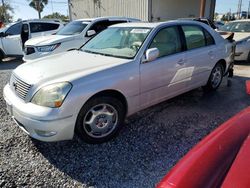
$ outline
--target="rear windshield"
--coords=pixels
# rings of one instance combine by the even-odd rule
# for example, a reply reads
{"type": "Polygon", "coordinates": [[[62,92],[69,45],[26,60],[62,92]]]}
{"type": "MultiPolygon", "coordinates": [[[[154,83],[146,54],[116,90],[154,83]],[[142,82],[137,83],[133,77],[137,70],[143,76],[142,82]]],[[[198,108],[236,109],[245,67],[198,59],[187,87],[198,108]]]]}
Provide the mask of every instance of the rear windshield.
{"type": "Polygon", "coordinates": [[[71,35],[80,34],[90,22],[76,21],[75,21],[68,23],[68,24],[57,32],[56,35],[71,35]]]}

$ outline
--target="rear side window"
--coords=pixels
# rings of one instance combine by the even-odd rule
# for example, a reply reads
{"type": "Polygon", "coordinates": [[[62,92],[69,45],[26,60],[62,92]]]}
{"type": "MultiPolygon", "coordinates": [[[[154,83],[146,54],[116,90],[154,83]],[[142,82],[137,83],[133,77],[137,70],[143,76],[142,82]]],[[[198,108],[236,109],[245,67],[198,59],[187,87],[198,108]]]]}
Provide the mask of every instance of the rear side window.
{"type": "Polygon", "coordinates": [[[17,23],[17,24],[10,26],[10,27],[6,32],[7,35],[17,35],[21,34],[22,24],[23,23],[17,23]]]}
{"type": "Polygon", "coordinates": [[[183,31],[185,36],[187,48],[189,50],[198,48],[206,46],[206,39],[203,32],[202,28],[195,26],[182,26],[183,31]]]}
{"type": "Polygon", "coordinates": [[[43,23],[34,22],[30,23],[30,25],[31,33],[42,32],[48,31],[55,30],[59,28],[59,24],[53,23],[43,23]]]}
{"type": "Polygon", "coordinates": [[[165,28],[159,31],[154,38],[149,48],[157,48],[159,51],[160,52],[159,57],[162,57],[177,53],[182,51],[180,39],[178,29],[177,27],[167,27],[169,28],[165,28]]]}

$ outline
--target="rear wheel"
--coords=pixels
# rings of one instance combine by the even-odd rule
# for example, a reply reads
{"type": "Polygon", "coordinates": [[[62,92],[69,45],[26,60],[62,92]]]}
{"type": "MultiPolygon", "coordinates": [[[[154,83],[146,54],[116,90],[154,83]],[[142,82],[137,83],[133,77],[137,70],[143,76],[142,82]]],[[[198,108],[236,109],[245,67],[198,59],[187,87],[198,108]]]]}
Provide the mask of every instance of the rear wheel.
{"type": "Polygon", "coordinates": [[[204,86],[204,89],[210,91],[216,90],[220,85],[222,81],[223,77],[223,71],[224,73],[223,66],[219,63],[217,63],[214,68],[213,68],[208,81],[206,86],[204,86]]]}
{"type": "Polygon", "coordinates": [[[85,142],[90,143],[102,143],[107,141],[113,138],[117,134],[121,127],[125,117],[125,112],[123,104],[119,100],[115,98],[109,97],[97,97],[99,98],[94,98],[87,102],[82,108],[79,113],[76,124],[76,132],[85,142]]]}
{"type": "Polygon", "coordinates": [[[0,64],[4,58],[4,55],[2,51],[0,51],[0,64]]]}

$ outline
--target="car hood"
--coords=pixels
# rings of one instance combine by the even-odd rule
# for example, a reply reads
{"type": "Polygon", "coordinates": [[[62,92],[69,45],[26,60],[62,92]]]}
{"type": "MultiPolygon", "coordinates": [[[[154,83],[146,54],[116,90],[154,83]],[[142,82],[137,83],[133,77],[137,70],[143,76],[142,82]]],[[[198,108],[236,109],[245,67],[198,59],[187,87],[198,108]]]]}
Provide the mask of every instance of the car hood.
{"type": "Polygon", "coordinates": [[[19,78],[25,82],[32,85],[40,82],[59,81],[71,81],[88,75],[117,65],[125,63],[131,60],[125,59],[117,58],[88,53],[80,51],[75,50],[71,51],[54,55],[47,57],[41,58],[37,60],[26,63],[19,66],[14,70],[14,74],[19,78]]]}
{"type": "Polygon", "coordinates": [[[75,36],[73,35],[68,36],[62,35],[46,35],[48,36],[43,36],[37,37],[30,39],[27,41],[26,41],[25,45],[28,46],[39,46],[50,45],[58,43],[65,42],[71,40],[73,40],[75,36]]]}
{"type": "Polygon", "coordinates": [[[236,41],[239,41],[249,38],[250,34],[249,32],[243,32],[245,33],[241,32],[235,32],[234,34],[234,38],[232,38],[236,41]]]}

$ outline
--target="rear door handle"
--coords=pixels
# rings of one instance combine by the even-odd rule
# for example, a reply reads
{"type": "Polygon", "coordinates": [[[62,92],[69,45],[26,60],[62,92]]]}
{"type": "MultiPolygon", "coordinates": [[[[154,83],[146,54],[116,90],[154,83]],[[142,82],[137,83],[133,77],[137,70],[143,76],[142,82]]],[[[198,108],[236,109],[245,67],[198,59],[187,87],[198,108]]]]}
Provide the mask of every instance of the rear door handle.
{"type": "Polygon", "coordinates": [[[208,54],[210,56],[214,56],[214,52],[213,51],[209,51],[208,54]]]}

